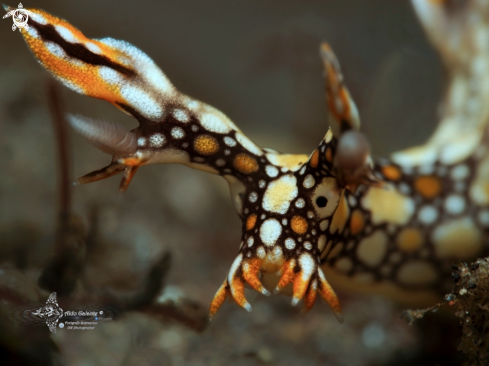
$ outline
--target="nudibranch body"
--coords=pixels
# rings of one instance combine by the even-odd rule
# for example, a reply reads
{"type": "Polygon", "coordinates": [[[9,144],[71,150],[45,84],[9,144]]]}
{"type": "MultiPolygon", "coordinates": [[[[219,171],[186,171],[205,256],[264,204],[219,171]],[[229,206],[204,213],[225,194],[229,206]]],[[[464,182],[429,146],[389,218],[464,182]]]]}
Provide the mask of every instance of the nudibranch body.
{"type": "Polygon", "coordinates": [[[313,305],[318,293],[326,300],[339,320],[343,320],[338,299],[325,277],[336,273],[370,289],[384,286],[400,294],[415,297],[420,289],[433,289],[442,285],[453,259],[471,259],[485,252],[489,223],[489,160],[487,128],[489,109],[484,102],[489,96],[489,52],[478,40],[481,36],[477,26],[486,29],[483,17],[479,25],[467,22],[466,18],[482,11],[474,1],[458,17],[450,14],[444,2],[413,0],[414,6],[448,67],[450,80],[445,110],[436,133],[426,145],[393,154],[390,159],[372,159],[366,139],[359,131],[360,121],[356,107],[344,83],[337,59],[327,44],[321,45],[321,57],[325,68],[327,102],[331,127],[311,155],[285,154],[257,146],[226,116],[216,109],[179,92],[148,56],[129,43],[108,38],[95,40],[89,39],[67,22],[40,10],[30,9],[29,28],[21,32],[38,61],[66,86],[79,93],[108,101],[139,121],[139,127],[129,132],[117,125],[80,116],[69,116],[70,124],[94,145],[113,156],[111,165],[76,180],[79,185],[123,173],[120,190],[125,190],[139,167],[148,164],[177,163],[222,176],[229,183],[232,200],[242,221],[242,236],[237,257],[211,305],[210,316],[214,315],[229,295],[243,308],[252,310],[244,295],[244,286],[248,285],[265,295],[292,287],[292,305],[302,301],[307,312],[313,305]],[[456,34],[468,34],[463,52],[440,35],[448,23],[455,23],[456,34]],[[271,288],[266,274],[279,274],[271,288]]]}

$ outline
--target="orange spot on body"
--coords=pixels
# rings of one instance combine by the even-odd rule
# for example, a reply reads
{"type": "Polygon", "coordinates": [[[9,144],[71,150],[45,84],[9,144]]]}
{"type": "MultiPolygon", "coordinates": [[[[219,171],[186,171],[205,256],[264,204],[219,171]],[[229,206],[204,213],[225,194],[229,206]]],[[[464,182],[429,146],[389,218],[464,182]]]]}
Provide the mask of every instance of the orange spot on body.
{"type": "Polygon", "coordinates": [[[357,209],[352,212],[350,222],[350,231],[352,235],[355,235],[359,233],[364,227],[365,222],[363,214],[360,210],[357,209]]]}
{"type": "Polygon", "coordinates": [[[422,235],[419,230],[412,228],[405,228],[398,234],[397,239],[397,244],[398,248],[407,253],[413,252],[419,249],[423,243],[424,240],[422,235]]]}
{"type": "Polygon", "coordinates": [[[295,216],[291,219],[290,223],[292,230],[296,233],[301,235],[306,233],[308,228],[308,224],[306,219],[300,216],[295,216]]]}
{"type": "Polygon", "coordinates": [[[332,154],[332,150],[330,146],[326,151],[325,153],[325,157],[328,162],[332,162],[333,159],[332,154]]]}
{"type": "Polygon", "coordinates": [[[397,167],[393,166],[385,166],[383,167],[382,168],[382,173],[386,179],[393,181],[395,181],[399,180],[402,176],[401,172],[397,167]]]}
{"type": "Polygon", "coordinates": [[[316,149],[313,153],[310,159],[309,164],[312,168],[316,168],[318,166],[319,158],[319,151],[316,149]]]}
{"type": "Polygon", "coordinates": [[[234,167],[240,172],[245,174],[249,174],[258,171],[259,165],[258,167],[258,163],[255,158],[254,158],[247,154],[239,153],[241,154],[236,155],[236,156],[233,163],[234,167]]]}
{"type": "Polygon", "coordinates": [[[427,199],[431,199],[437,196],[441,193],[442,189],[442,184],[438,177],[432,176],[422,176],[418,178],[414,181],[414,186],[417,192],[425,198],[427,199]]]}
{"type": "Polygon", "coordinates": [[[118,161],[127,166],[138,166],[142,164],[142,160],[138,158],[131,157],[129,158],[118,159],[120,160],[118,161]]]}
{"type": "Polygon", "coordinates": [[[202,155],[212,155],[216,153],[219,149],[219,144],[217,140],[213,137],[208,135],[200,135],[194,140],[194,144],[193,144],[195,151],[202,155]]]}
{"type": "Polygon", "coordinates": [[[256,223],[257,219],[257,215],[255,214],[250,214],[252,215],[248,216],[246,223],[246,230],[250,230],[253,229],[256,223]]]}

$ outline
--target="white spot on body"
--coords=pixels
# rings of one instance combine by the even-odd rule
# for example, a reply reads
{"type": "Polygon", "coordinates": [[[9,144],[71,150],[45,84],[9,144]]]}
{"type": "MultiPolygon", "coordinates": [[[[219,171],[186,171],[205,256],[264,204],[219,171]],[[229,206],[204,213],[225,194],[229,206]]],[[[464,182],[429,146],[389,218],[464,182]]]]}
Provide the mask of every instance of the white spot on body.
{"type": "Polygon", "coordinates": [[[100,66],[98,69],[99,74],[104,81],[110,84],[115,84],[120,85],[123,81],[123,79],[120,73],[113,69],[109,67],[104,66],[100,66]]]}
{"type": "Polygon", "coordinates": [[[308,189],[313,187],[315,185],[315,181],[314,177],[310,174],[306,176],[303,182],[303,184],[304,188],[308,189]]]}
{"type": "Polygon", "coordinates": [[[262,150],[258,147],[248,138],[245,135],[238,131],[235,136],[236,136],[237,141],[246,149],[250,152],[258,156],[264,155],[263,154],[262,150]]]}
{"type": "Polygon", "coordinates": [[[301,169],[299,173],[301,174],[299,175],[303,175],[304,174],[307,167],[305,164],[301,169]]]}
{"type": "Polygon", "coordinates": [[[310,250],[312,249],[312,245],[311,242],[307,241],[303,243],[303,245],[305,249],[310,250]]]}
{"type": "Polygon", "coordinates": [[[266,251],[265,251],[264,247],[260,246],[257,250],[256,252],[257,256],[261,259],[264,259],[266,255],[266,251]]]}
{"type": "Polygon", "coordinates": [[[259,188],[264,188],[266,186],[266,182],[263,180],[261,180],[258,182],[259,188]]]}
{"type": "Polygon", "coordinates": [[[324,139],[326,143],[332,142],[331,141],[333,137],[333,133],[331,129],[329,129],[326,134],[324,139]]]}
{"type": "Polygon", "coordinates": [[[242,254],[239,254],[234,261],[232,265],[228,274],[228,281],[229,283],[233,283],[234,276],[242,261],[242,254]]]}
{"type": "Polygon", "coordinates": [[[139,137],[137,141],[138,146],[144,147],[145,146],[146,146],[147,141],[146,138],[142,137],[139,137]]]}
{"type": "Polygon", "coordinates": [[[163,134],[157,133],[149,137],[150,145],[152,147],[156,147],[158,148],[163,146],[165,142],[165,138],[163,134]]]}
{"type": "Polygon", "coordinates": [[[195,100],[189,99],[186,104],[187,108],[193,111],[195,111],[199,109],[201,105],[201,103],[195,100]]]}
{"type": "Polygon", "coordinates": [[[318,250],[322,253],[325,247],[326,243],[326,237],[325,235],[321,235],[318,240],[318,250]]]}
{"type": "Polygon", "coordinates": [[[189,116],[187,112],[181,109],[174,109],[172,112],[172,116],[177,120],[180,122],[185,123],[189,121],[190,120],[189,116]]]}
{"type": "Polygon", "coordinates": [[[247,241],[248,247],[251,247],[252,246],[254,242],[254,238],[252,236],[248,238],[247,241]]]}
{"type": "Polygon", "coordinates": [[[216,165],[220,167],[224,166],[226,162],[224,162],[226,161],[222,159],[218,159],[217,161],[216,159],[216,165]]]}
{"type": "Polygon", "coordinates": [[[263,199],[263,208],[268,211],[282,214],[286,213],[290,206],[291,201],[296,198],[298,194],[297,181],[294,175],[285,175],[271,182],[266,189],[263,199]]]}
{"type": "Polygon", "coordinates": [[[254,203],[255,202],[256,202],[258,198],[258,194],[255,192],[251,192],[253,193],[250,193],[249,197],[249,201],[254,203]]]}
{"type": "Polygon", "coordinates": [[[325,231],[328,227],[329,225],[329,221],[327,220],[323,220],[322,222],[321,220],[320,227],[321,231],[325,231]]]}
{"type": "Polygon", "coordinates": [[[468,166],[464,164],[460,164],[462,165],[458,165],[452,169],[450,175],[453,180],[463,180],[467,178],[469,176],[470,170],[468,166]]]}
{"type": "Polygon", "coordinates": [[[432,174],[434,170],[434,165],[432,164],[428,164],[430,165],[423,165],[418,168],[418,173],[422,175],[428,175],[432,174]]]}
{"type": "Polygon", "coordinates": [[[224,140],[223,138],[225,144],[231,147],[237,146],[236,145],[236,141],[232,138],[228,136],[226,136],[225,138],[224,136],[224,140]]]}
{"type": "Polygon", "coordinates": [[[217,115],[213,113],[203,113],[200,119],[202,126],[208,131],[222,134],[227,133],[231,131],[231,129],[227,122],[222,117],[217,115]]]}
{"type": "Polygon", "coordinates": [[[282,220],[282,225],[286,226],[288,222],[289,221],[285,218],[283,219],[282,220]]]}
{"type": "Polygon", "coordinates": [[[85,47],[91,52],[97,54],[102,54],[102,49],[101,51],[100,47],[95,44],[91,42],[87,42],[83,44],[85,45],[85,47]]]}
{"type": "Polygon", "coordinates": [[[401,182],[398,187],[400,193],[407,196],[411,193],[411,188],[407,183],[401,182]]]}
{"type": "Polygon", "coordinates": [[[305,207],[305,203],[304,199],[300,198],[297,201],[296,199],[295,206],[298,208],[303,208],[305,207]]]}
{"type": "Polygon", "coordinates": [[[163,111],[162,107],[160,105],[152,96],[142,89],[126,83],[121,85],[120,92],[121,96],[126,100],[128,104],[134,108],[144,116],[152,120],[156,120],[162,117],[163,111]]]}
{"type": "Polygon", "coordinates": [[[193,132],[197,132],[199,128],[198,127],[197,125],[192,125],[191,129],[193,132]]]}
{"type": "Polygon", "coordinates": [[[33,27],[29,27],[29,29],[27,29],[27,33],[32,37],[38,39],[40,39],[40,36],[36,29],[33,27]]]}
{"type": "Polygon", "coordinates": [[[67,56],[65,52],[62,48],[62,47],[55,43],[48,41],[47,40],[44,44],[47,50],[55,56],[59,58],[67,58],[67,56]]]}
{"type": "Polygon", "coordinates": [[[465,208],[465,199],[462,197],[458,195],[452,195],[445,199],[445,208],[447,212],[454,215],[459,214],[463,212],[465,208]]]}
{"type": "Polygon", "coordinates": [[[261,225],[260,230],[260,238],[265,245],[269,246],[273,246],[276,242],[282,231],[282,227],[277,219],[268,219],[261,225]]]}
{"type": "Polygon", "coordinates": [[[287,238],[285,241],[285,247],[290,250],[293,250],[295,248],[296,244],[294,239],[292,238],[287,238]]]}
{"type": "Polygon", "coordinates": [[[430,225],[434,223],[437,219],[438,217],[438,213],[437,209],[432,206],[423,206],[419,211],[418,216],[418,220],[422,223],[426,225],[430,225]]]}
{"type": "Polygon", "coordinates": [[[64,40],[70,43],[74,43],[78,41],[77,40],[71,31],[64,27],[60,25],[55,25],[55,29],[64,40]]]}
{"type": "Polygon", "coordinates": [[[271,165],[267,165],[265,168],[267,175],[273,178],[277,176],[278,174],[278,169],[275,167],[271,165]]]}
{"type": "Polygon", "coordinates": [[[38,23],[44,25],[48,24],[47,20],[41,15],[33,12],[32,11],[29,15],[31,19],[32,19],[38,23]]]}
{"type": "Polygon", "coordinates": [[[481,210],[478,215],[478,219],[480,224],[485,227],[489,226],[489,210],[481,210]]]}
{"type": "Polygon", "coordinates": [[[180,127],[174,127],[173,129],[172,127],[171,133],[172,137],[176,139],[180,139],[184,137],[185,135],[184,130],[180,127]]]}

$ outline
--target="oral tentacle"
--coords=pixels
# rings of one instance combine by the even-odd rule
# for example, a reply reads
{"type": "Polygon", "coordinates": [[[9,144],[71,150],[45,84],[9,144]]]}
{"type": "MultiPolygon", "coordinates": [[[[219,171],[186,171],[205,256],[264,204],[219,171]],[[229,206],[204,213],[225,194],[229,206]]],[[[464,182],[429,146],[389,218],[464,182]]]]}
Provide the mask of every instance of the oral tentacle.
{"type": "Polygon", "coordinates": [[[212,320],[213,318],[220,308],[225,301],[230,295],[229,285],[228,284],[227,279],[225,279],[223,283],[218,290],[215,295],[211,303],[209,313],[209,320],[212,320]]]}
{"type": "Polygon", "coordinates": [[[268,296],[271,294],[267,289],[265,289],[258,276],[262,262],[262,260],[258,259],[251,259],[253,260],[246,261],[243,265],[243,278],[252,288],[258,292],[262,293],[263,295],[268,296]]]}

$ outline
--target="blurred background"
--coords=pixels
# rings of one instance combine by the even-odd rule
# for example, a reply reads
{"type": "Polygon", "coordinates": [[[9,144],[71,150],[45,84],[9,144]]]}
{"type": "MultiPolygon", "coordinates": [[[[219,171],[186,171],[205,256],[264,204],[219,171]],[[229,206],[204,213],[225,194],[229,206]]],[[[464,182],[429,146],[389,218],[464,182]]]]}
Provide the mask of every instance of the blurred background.
{"type": "MultiPolygon", "coordinates": [[[[111,37],[128,41],[149,54],[179,90],[223,110],[255,143],[284,152],[310,154],[327,130],[322,69],[317,50],[321,41],[328,41],[339,58],[348,88],[357,104],[362,120],[362,130],[369,136],[374,156],[384,156],[394,151],[424,142],[436,126],[437,106],[443,92],[443,70],[436,54],[428,43],[408,1],[362,0],[203,1],[195,0],[165,1],[48,1],[29,0],[23,6],[43,9],[67,20],[91,38],[111,37]]],[[[232,303],[225,304],[209,328],[200,333],[174,320],[154,320],[143,313],[127,312],[120,319],[89,332],[57,331],[50,346],[61,364],[74,365],[165,364],[172,365],[252,365],[256,364],[299,365],[380,365],[409,364],[424,341],[418,330],[399,318],[402,309],[383,298],[345,294],[338,289],[344,308],[345,324],[339,325],[325,303],[318,302],[306,318],[290,307],[290,299],[280,296],[268,298],[248,292],[254,311],[250,315],[232,303]],[[137,357],[149,350],[156,356],[147,360],[137,357]]],[[[96,216],[99,241],[83,272],[83,288],[98,293],[109,290],[119,293],[134,293],[155,260],[168,250],[173,257],[163,296],[189,298],[206,309],[230,267],[239,247],[241,225],[229,198],[228,188],[223,179],[180,166],[145,166],[139,170],[128,191],[121,198],[117,192],[120,176],[73,189],[73,209],[87,233],[94,228],[91,217],[96,216]]],[[[49,293],[35,285],[42,268],[53,254],[59,198],[56,146],[45,87],[50,77],[35,61],[18,32],[11,32],[11,19],[4,19],[0,27],[0,285],[15,289],[27,299],[45,302],[49,293]]],[[[87,98],[60,87],[64,111],[121,123],[129,129],[137,123],[104,101],[87,98]]],[[[110,159],[70,131],[73,179],[108,164],[110,159]]]]}

